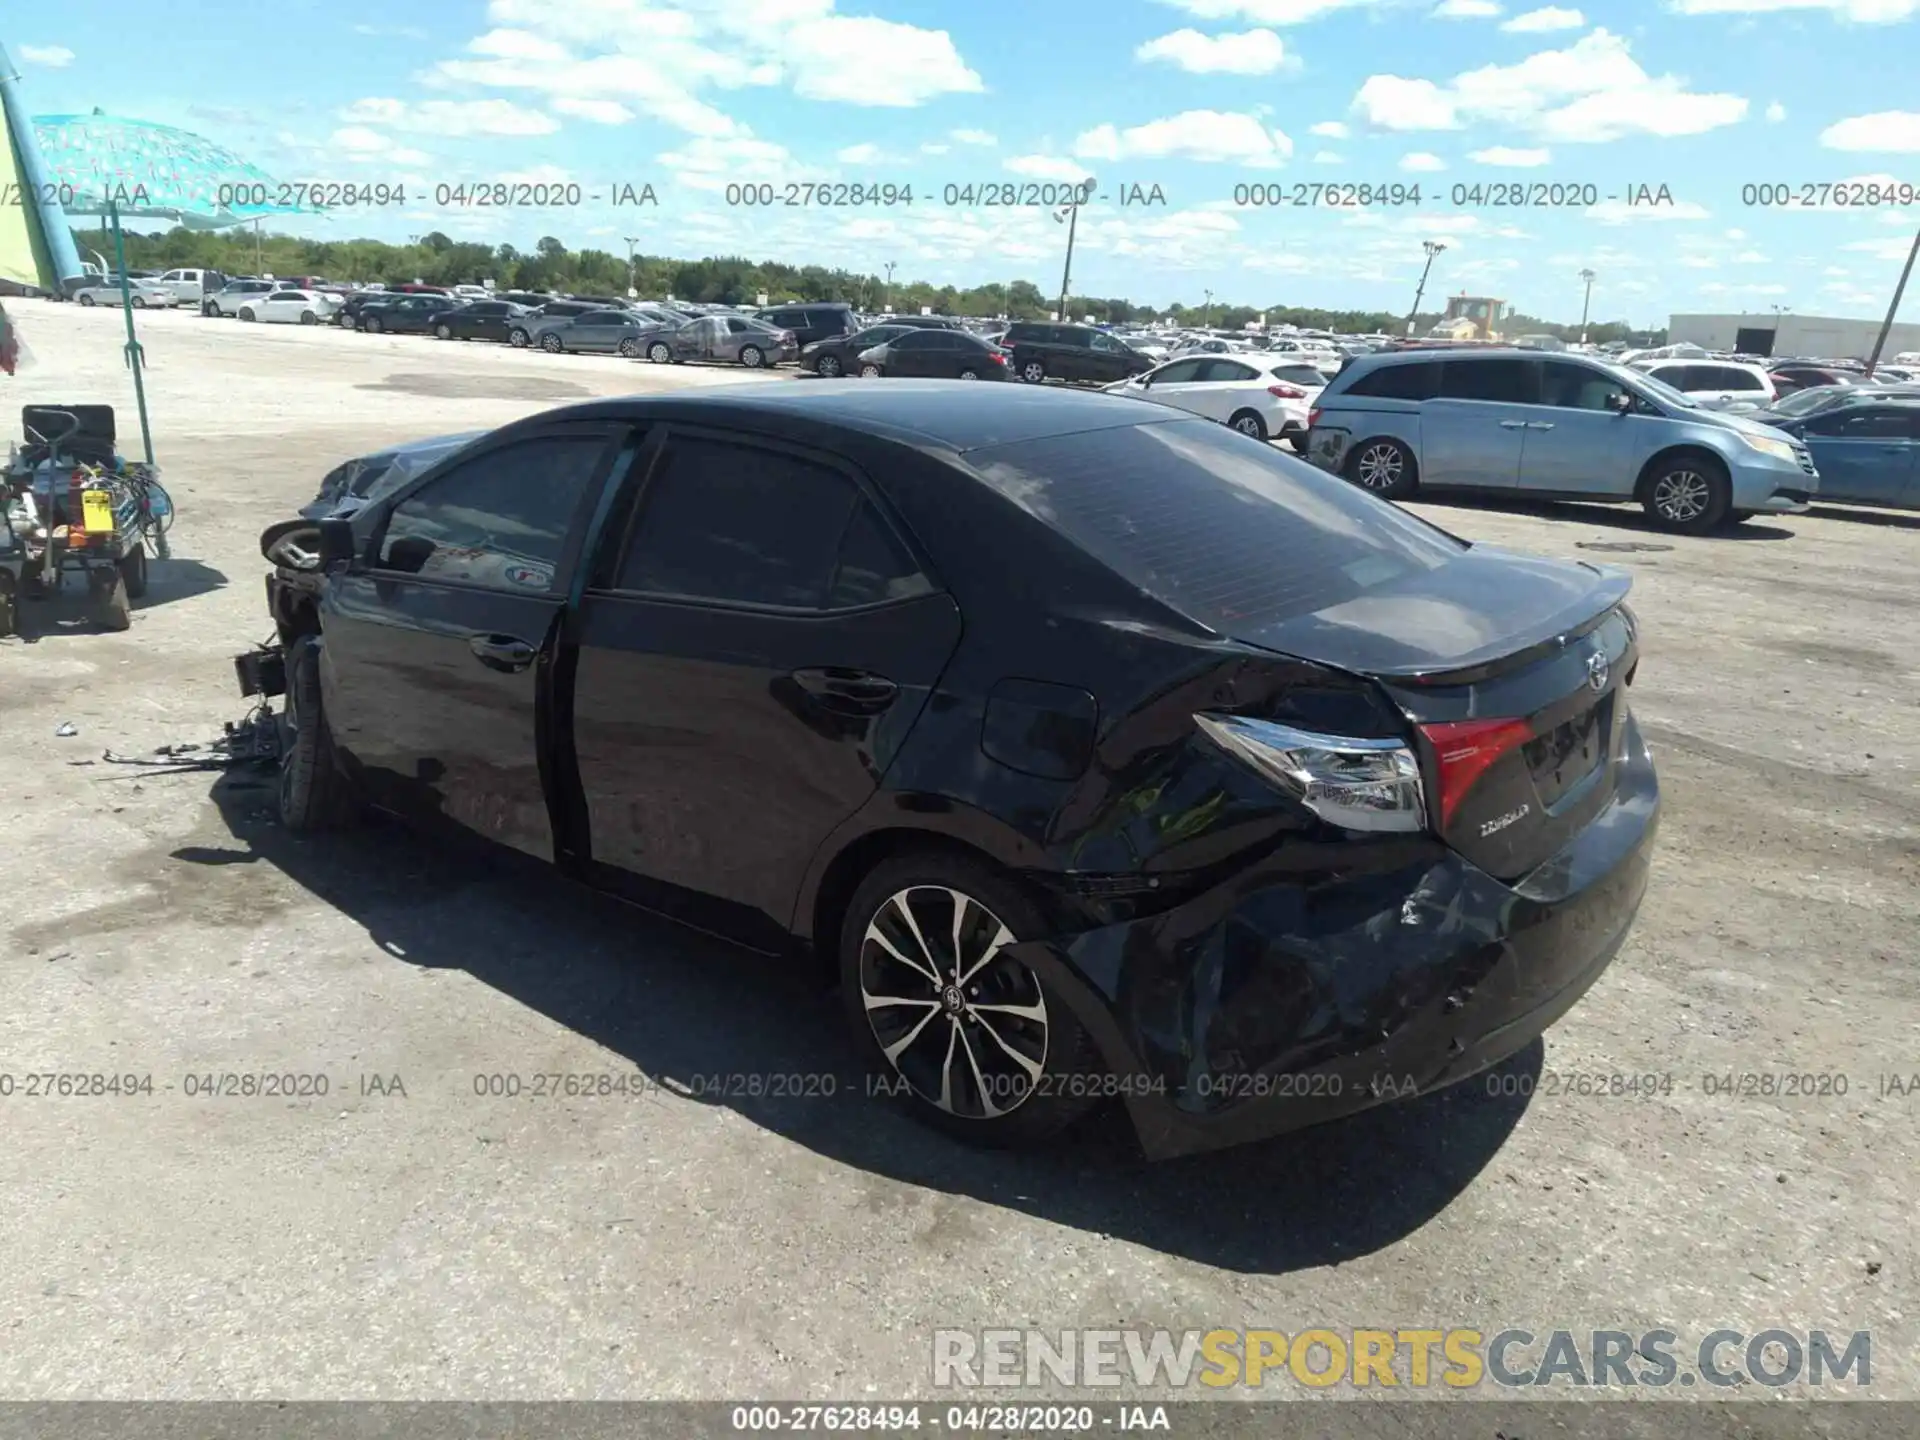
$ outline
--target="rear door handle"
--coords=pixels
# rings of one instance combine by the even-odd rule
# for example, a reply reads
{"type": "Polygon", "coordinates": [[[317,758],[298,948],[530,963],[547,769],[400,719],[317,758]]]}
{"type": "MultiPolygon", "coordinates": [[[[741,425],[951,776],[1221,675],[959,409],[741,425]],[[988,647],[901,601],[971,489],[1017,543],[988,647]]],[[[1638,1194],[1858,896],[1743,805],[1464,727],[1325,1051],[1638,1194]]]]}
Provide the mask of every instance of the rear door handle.
{"type": "Polygon", "coordinates": [[[470,648],[475,657],[488,668],[508,673],[523,671],[531,665],[537,654],[536,647],[520,638],[502,635],[477,635],[470,638],[470,648]]]}
{"type": "Polygon", "coordinates": [[[1549,431],[1555,428],[1553,422],[1527,422],[1527,428],[1535,430],[1549,431]]]}
{"type": "Polygon", "coordinates": [[[1512,429],[1522,429],[1527,428],[1528,422],[1517,420],[1504,420],[1499,422],[1501,428],[1512,429]]]}
{"type": "Polygon", "coordinates": [[[793,671],[792,678],[803,690],[826,708],[842,713],[857,715],[876,715],[890,706],[898,695],[898,685],[884,677],[867,672],[837,667],[818,667],[793,671]]]}

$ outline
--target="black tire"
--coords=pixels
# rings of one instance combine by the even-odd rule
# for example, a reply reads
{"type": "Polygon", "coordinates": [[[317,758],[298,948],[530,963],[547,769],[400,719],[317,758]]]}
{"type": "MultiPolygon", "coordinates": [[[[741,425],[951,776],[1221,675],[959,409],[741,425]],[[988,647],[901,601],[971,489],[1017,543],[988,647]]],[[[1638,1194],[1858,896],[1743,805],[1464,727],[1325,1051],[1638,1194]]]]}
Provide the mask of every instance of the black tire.
{"type": "Polygon", "coordinates": [[[343,311],[334,316],[333,323],[341,328],[354,329],[355,325],[354,317],[343,311]]]}
{"type": "Polygon", "coordinates": [[[1725,524],[1732,525],[1742,524],[1753,519],[1758,512],[1751,510],[1729,510],[1725,524]]]}
{"type": "Polygon", "coordinates": [[[359,808],[347,778],[339,767],[330,730],[322,706],[318,666],[321,642],[318,636],[303,636],[293,642],[286,650],[286,710],[277,798],[280,823],[291,831],[308,832],[340,828],[356,819],[359,808]]]}
{"type": "Polygon", "coordinates": [[[880,378],[884,377],[884,371],[880,365],[873,363],[863,363],[860,369],[861,378],[880,378]]]}
{"type": "Polygon", "coordinates": [[[1306,432],[1299,432],[1287,438],[1287,442],[1296,454],[1303,456],[1309,453],[1308,436],[1306,432]]]}
{"type": "Polygon", "coordinates": [[[744,345],[739,352],[740,363],[745,367],[755,369],[764,368],[766,364],[765,352],[757,346],[751,345],[744,345]]]}
{"type": "Polygon", "coordinates": [[[979,378],[979,372],[971,366],[960,370],[957,378],[963,381],[977,381],[979,378]]]}
{"type": "Polygon", "coordinates": [[[312,326],[319,323],[317,313],[311,310],[306,310],[301,313],[300,324],[306,326],[312,326]]]}
{"type": "Polygon", "coordinates": [[[672,349],[665,341],[655,341],[648,347],[647,356],[651,363],[662,364],[670,363],[673,359],[672,349]]]}
{"type": "Polygon", "coordinates": [[[1723,524],[1731,511],[1731,489],[1728,474],[1718,461],[1692,455],[1680,455],[1658,462],[1642,481],[1641,498],[1644,510],[1655,526],[1671,533],[1697,535],[1707,534],[1723,524]]]}
{"type": "Polygon", "coordinates": [[[838,357],[831,355],[822,355],[816,359],[814,368],[817,375],[827,378],[837,378],[844,375],[844,366],[838,357]]]}
{"type": "Polygon", "coordinates": [[[382,322],[378,316],[363,316],[359,327],[366,332],[376,334],[381,333],[383,328],[382,322]]]}
{"type": "Polygon", "coordinates": [[[11,589],[0,583],[0,637],[12,636],[18,633],[19,610],[17,597],[11,589]]]}
{"type": "Polygon", "coordinates": [[[1346,479],[1382,498],[1397,500],[1412,496],[1418,484],[1417,463],[1405,444],[1391,438],[1377,437],[1355,446],[1346,463],[1346,479]]]}
{"type": "Polygon", "coordinates": [[[1264,420],[1258,413],[1249,408],[1235,413],[1228,420],[1228,426],[1238,432],[1263,442],[1267,440],[1268,434],[1264,420]]]}
{"type": "Polygon", "coordinates": [[[443,323],[435,326],[435,334],[437,338],[443,341],[451,340],[453,336],[450,326],[443,323]]]}
{"type": "Polygon", "coordinates": [[[554,354],[564,353],[564,344],[558,335],[549,333],[540,338],[540,348],[547,353],[554,354]]]}
{"type": "Polygon", "coordinates": [[[207,318],[219,318],[219,310],[217,305],[210,300],[201,302],[201,314],[207,318]]]}
{"type": "Polygon", "coordinates": [[[131,306],[136,309],[143,309],[147,308],[147,303],[143,296],[136,295],[131,298],[131,306]]]}
{"type": "Polygon", "coordinates": [[[79,297],[79,303],[82,307],[86,307],[90,308],[95,306],[96,302],[92,296],[87,294],[84,294],[79,297]]]}
{"type": "Polygon", "coordinates": [[[635,359],[639,358],[641,353],[639,341],[635,338],[629,337],[621,340],[618,347],[618,354],[624,358],[635,359]]]}
{"type": "Polygon", "coordinates": [[[838,941],[842,998],[854,1039],[868,1066],[915,1119],[971,1144],[999,1147],[1033,1146],[1055,1136],[1095,1107],[1104,1067],[1090,1038],[1071,1009],[1022,964],[1006,957],[990,960],[964,992],[955,982],[953,892],[969,901],[960,949],[969,958],[987,949],[1002,926],[1018,939],[1047,933],[1041,912],[1018,882],[969,856],[929,849],[887,860],[866,877],[853,896],[838,941]],[[879,942],[868,943],[869,927],[877,924],[890,941],[911,948],[911,933],[898,918],[897,902],[908,904],[932,953],[928,970],[905,964],[879,942]],[[1040,1012],[1037,1017],[997,1012],[990,1021],[974,1006],[1015,1005],[1040,1012]],[[925,1033],[888,1059],[887,1050],[918,1023],[925,1033]],[[897,996],[922,1003],[896,1006],[872,1004],[875,996],[897,996]],[[971,1065],[962,1049],[944,1036],[957,1035],[971,1053],[971,1065]],[[984,1087],[972,1078],[974,1063],[988,1079],[984,1087]],[[1026,1058],[1023,1065],[1012,1061],[1014,1047],[1026,1058]]]}
{"type": "Polygon", "coordinates": [[[1022,363],[1020,370],[1020,378],[1027,383],[1038,384],[1044,383],[1046,376],[1046,369],[1044,363],[1037,359],[1030,359],[1022,363]]]}
{"type": "Polygon", "coordinates": [[[148,558],[144,543],[137,543],[119,562],[118,567],[129,598],[136,600],[144,598],[148,591],[149,583],[148,558]]]}
{"type": "Polygon", "coordinates": [[[246,322],[253,322],[257,319],[251,308],[241,308],[238,313],[239,320],[246,322]]]}

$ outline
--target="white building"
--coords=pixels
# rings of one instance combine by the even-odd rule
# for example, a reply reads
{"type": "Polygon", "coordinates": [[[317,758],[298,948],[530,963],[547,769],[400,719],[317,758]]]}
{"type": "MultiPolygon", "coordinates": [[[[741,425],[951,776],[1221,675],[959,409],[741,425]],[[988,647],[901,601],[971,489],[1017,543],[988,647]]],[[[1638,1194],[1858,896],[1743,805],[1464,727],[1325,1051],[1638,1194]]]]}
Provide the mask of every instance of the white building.
{"type": "MultiPolygon", "coordinates": [[[[1672,314],[1667,335],[1670,343],[1691,343],[1707,349],[1753,354],[1832,359],[1865,359],[1870,355],[1881,321],[1767,312],[1760,314],[1672,314]]],[[[1894,323],[1881,358],[1890,361],[1897,352],[1920,350],[1920,323],[1894,323]]]]}

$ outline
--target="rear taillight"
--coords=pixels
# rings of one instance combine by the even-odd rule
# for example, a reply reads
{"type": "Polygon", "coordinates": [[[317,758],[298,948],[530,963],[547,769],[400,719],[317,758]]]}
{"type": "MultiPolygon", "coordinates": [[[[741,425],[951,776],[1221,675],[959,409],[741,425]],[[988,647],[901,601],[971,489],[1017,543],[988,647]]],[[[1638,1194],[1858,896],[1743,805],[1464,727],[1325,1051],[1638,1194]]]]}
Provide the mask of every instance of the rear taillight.
{"type": "Polygon", "coordinates": [[[1197,714],[1194,720],[1207,738],[1327,822],[1347,829],[1377,832],[1416,832],[1426,828],[1427,814],[1418,761],[1410,747],[1398,741],[1322,735],[1263,720],[1216,714],[1197,714]]]}
{"type": "Polygon", "coordinates": [[[1515,719],[1484,719],[1421,725],[1420,729],[1434,748],[1438,767],[1440,824],[1443,832],[1450,824],[1459,806],[1482,774],[1505,755],[1534,737],[1530,723],[1515,719]]]}
{"type": "Polygon", "coordinates": [[[997,350],[990,353],[990,358],[995,362],[1004,366],[1008,364],[1008,356],[1003,352],[997,350]]]}
{"type": "Polygon", "coordinates": [[[1297,387],[1285,384],[1276,384],[1268,387],[1268,393],[1276,398],[1285,399],[1303,399],[1306,395],[1305,391],[1297,387]]]}
{"type": "Polygon", "coordinates": [[[1319,407],[1314,407],[1309,411],[1308,420],[1309,427],[1317,426],[1320,422],[1323,413],[1323,409],[1319,407]]]}

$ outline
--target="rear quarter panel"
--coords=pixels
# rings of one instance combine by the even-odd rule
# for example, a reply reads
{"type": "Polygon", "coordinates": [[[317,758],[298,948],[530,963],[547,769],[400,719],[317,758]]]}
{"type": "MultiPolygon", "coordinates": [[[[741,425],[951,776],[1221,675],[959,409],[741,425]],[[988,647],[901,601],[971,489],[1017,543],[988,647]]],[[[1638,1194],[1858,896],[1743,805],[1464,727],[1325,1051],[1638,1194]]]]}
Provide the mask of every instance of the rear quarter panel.
{"type": "Polygon", "coordinates": [[[1333,473],[1341,473],[1354,447],[1369,440],[1383,437],[1397,439],[1411,451],[1418,465],[1421,457],[1421,412],[1419,402],[1361,397],[1329,396],[1323,391],[1315,403],[1321,412],[1320,422],[1310,428],[1306,456],[1314,464],[1333,473]]]}

